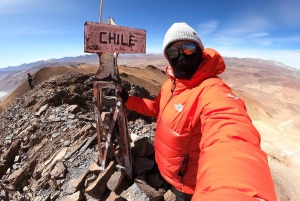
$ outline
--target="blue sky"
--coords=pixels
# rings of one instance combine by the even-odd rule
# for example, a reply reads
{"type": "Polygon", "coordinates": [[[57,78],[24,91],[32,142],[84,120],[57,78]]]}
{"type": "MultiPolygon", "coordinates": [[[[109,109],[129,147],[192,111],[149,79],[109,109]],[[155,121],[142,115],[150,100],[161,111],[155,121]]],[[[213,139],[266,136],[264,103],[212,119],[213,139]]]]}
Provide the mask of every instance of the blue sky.
{"type": "MultiPolygon", "coordinates": [[[[244,58],[246,57],[276,60],[292,67],[300,67],[300,0],[254,0],[250,1],[242,0],[211,0],[207,1],[199,0],[180,1],[176,0],[104,0],[102,17],[103,21],[112,16],[118,25],[147,30],[147,53],[161,53],[164,35],[170,26],[175,22],[186,22],[197,31],[205,47],[209,47],[217,50],[224,56],[244,58]]],[[[0,0],[0,68],[28,63],[40,60],[70,56],[84,55],[84,25],[85,21],[99,22],[99,12],[100,0],[50,0],[46,1],[40,0],[0,0]]]]}

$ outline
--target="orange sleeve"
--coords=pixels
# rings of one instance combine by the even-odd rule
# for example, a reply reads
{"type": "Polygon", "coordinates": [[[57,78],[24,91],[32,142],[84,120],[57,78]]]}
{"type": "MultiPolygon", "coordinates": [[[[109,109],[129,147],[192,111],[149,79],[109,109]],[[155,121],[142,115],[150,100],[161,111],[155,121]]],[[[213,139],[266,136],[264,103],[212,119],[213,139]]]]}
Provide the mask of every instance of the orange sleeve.
{"type": "Polygon", "coordinates": [[[127,109],[133,110],[141,114],[148,116],[155,117],[155,118],[158,116],[159,110],[160,93],[159,93],[155,99],[153,100],[142,98],[141,98],[134,96],[129,96],[128,100],[126,103],[127,109]]]}
{"type": "Polygon", "coordinates": [[[273,182],[271,176],[266,154],[260,149],[260,135],[253,125],[249,116],[248,116],[244,102],[231,93],[230,88],[219,79],[208,79],[208,85],[204,88],[201,96],[199,108],[202,108],[201,115],[201,125],[202,138],[200,144],[200,155],[198,163],[198,167],[197,180],[195,192],[192,201],[199,200],[203,201],[208,200],[241,200],[246,201],[262,199],[265,200],[276,201],[276,196],[273,182]]]}

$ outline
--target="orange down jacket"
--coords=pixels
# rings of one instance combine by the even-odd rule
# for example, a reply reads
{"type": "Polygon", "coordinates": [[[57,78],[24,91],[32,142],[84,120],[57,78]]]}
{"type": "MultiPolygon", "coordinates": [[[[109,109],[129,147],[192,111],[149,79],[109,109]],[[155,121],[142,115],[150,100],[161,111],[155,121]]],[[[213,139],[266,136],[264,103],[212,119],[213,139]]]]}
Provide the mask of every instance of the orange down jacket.
{"type": "Polygon", "coordinates": [[[189,194],[194,194],[192,200],[207,200],[211,201],[220,200],[239,200],[243,201],[258,200],[276,200],[274,186],[271,176],[266,154],[260,149],[260,135],[252,123],[245,106],[244,102],[233,94],[229,86],[216,76],[225,70],[225,64],[223,59],[217,51],[208,48],[204,50],[204,60],[191,80],[175,79],[172,72],[172,68],[167,67],[166,73],[169,79],[165,82],[155,100],[144,99],[130,96],[126,104],[127,108],[148,116],[157,117],[157,124],[155,140],[155,158],[162,176],[168,182],[180,191],[189,194]]]}

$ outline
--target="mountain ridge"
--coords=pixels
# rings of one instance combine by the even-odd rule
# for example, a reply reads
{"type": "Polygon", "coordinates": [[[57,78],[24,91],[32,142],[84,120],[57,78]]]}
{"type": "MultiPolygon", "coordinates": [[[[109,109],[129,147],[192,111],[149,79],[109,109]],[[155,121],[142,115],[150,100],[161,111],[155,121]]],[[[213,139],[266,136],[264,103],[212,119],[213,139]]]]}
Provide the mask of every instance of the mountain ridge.
{"type": "MultiPolygon", "coordinates": [[[[18,65],[13,66],[9,66],[2,68],[0,68],[0,72],[3,71],[15,70],[20,69],[28,69],[34,67],[39,66],[43,67],[57,65],[67,65],[64,63],[72,63],[76,65],[80,63],[97,64],[98,62],[98,55],[96,54],[83,54],[85,55],[74,56],[70,56],[59,58],[52,58],[43,60],[39,60],[34,62],[25,63],[18,65]]],[[[230,60],[231,58],[235,59],[248,60],[252,60],[265,63],[269,63],[286,68],[297,69],[296,67],[292,67],[284,64],[284,63],[274,60],[259,58],[252,58],[244,57],[246,58],[228,57],[223,57],[225,61],[226,60],[230,60]]],[[[119,54],[118,60],[119,59],[120,59],[128,57],[142,57],[146,55],[150,56],[157,55],[164,57],[162,53],[148,53],[146,54],[119,54]]]]}
{"type": "MultiPolygon", "coordinates": [[[[7,92],[7,95],[0,97],[0,101],[6,99],[13,90],[27,79],[27,73],[29,72],[32,74],[45,67],[66,66],[75,67],[79,65],[84,63],[95,66],[99,66],[99,59],[97,54],[87,54],[74,57],[65,57],[57,59],[43,60],[31,63],[23,64],[18,66],[14,66],[0,69],[0,83],[2,83],[0,86],[0,92],[7,92]]],[[[244,59],[232,57],[225,57],[224,59],[227,66],[227,70],[235,66],[242,67],[242,66],[246,67],[261,68],[271,72],[276,68],[279,72],[285,69],[284,73],[290,75],[294,77],[300,78],[300,69],[293,68],[277,62],[272,60],[254,59],[250,58],[244,59]]],[[[147,66],[152,65],[156,67],[161,70],[165,70],[165,69],[168,64],[167,60],[164,58],[163,54],[157,53],[150,54],[119,54],[118,58],[117,65],[127,67],[125,66],[143,68],[147,66]]]]}

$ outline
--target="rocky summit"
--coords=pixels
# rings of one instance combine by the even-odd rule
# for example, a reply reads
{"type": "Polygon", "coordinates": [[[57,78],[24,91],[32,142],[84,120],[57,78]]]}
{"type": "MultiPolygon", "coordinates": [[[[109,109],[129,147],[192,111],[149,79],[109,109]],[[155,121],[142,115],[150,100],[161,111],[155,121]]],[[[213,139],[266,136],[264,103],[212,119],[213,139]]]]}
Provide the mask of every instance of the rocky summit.
{"type": "MultiPolygon", "coordinates": [[[[133,165],[132,170],[133,178],[130,182],[124,174],[124,168],[118,164],[111,150],[108,151],[105,170],[100,165],[93,100],[93,88],[94,74],[67,73],[59,76],[53,77],[41,83],[34,88],[15,100],[0,116],[0,200],[7,201],[25,201],[29,200],[40,201],[52,201],[56,200],[67,201],[94,200],[143,200],[147,201],[170,200],[175,200],[175,196],[171,193],[169,185],[160,175],[155,162],[153,145],[155,129],[155,119],[143,116],[131,111],[127,114],[133,165]]],[[[115,105],[114,91],[109,89],[103,89],[104,98],[103,119],[112,112],[115,105]]],[[[146,89],[122,80],[122,86],[132,95],[154,98],[146,89]]],[[[118,137],[113,137],[113,144],[117,145],[118,137]]]]}

